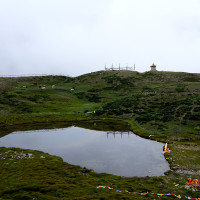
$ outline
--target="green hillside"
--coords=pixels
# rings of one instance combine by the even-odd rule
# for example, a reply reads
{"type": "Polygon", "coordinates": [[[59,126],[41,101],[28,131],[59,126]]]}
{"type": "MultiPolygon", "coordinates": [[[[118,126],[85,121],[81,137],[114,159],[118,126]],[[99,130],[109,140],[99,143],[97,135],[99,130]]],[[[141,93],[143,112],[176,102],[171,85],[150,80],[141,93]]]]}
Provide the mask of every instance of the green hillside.
{"type": "MultiPolygon", "coordinates": [[[[132,197],[125,194],[117,194],[113,192],[106,191],[100,191],[95,189],[95,185],[101,185],[105,184],[117,188],[124,188],[128,187],[128,190],[136,190],[140,192],[151,191],[160,192],[161,188],[166,193],[172,192],[184,195],[199,196],[200,192],[194,193],[174,186],[174,183],[183,184],[189,176],[199,179],[200,167],[200,74],[196,74],[179,72],[150,72],[140,73],[132,71],[99,71],[72,78],[64,76],[21,77],[13,78],[0,78],[0,137],[15,130],[23,130],[35,124],[41,124],[41,126],[51,127],[53,122],[75,122],[79,122],[81,127],[94,128],[93,123],[86,125],[80,121],[87,120],[97,120],[104,119],[125,121],[129,123],[132,131],[141,136],[163,142],[168,142],[172,153],[165,156],[169,163],[172,171],[167,172],[165,177],[127,178],[103,174],[97,174],[75,166],[64,163],[58,158],[43,154],[48,158],[45,162],[35,159],[39,156],[43,155],[41,152],[29,151],[35,155],[34,164],[28,161],[19,161],[17,167],[18,173],[23,173],[25,168],[25,178],[22,184],[17,183],[15,177],[19,178],[12,166],[15,166],[14,161],[0,160],[0,169],[1,167],[0,199],[30,199],[31,195],[36,193],[42,199],[131,199],[132,197]],[[38,173],[41,173],[48,180],[40,180],[38,173]],[[30,184],[29,178],[33,172],[34,175],[30,184]],[[57,168],[51,165],[55,160],[57,168]],[[51,178],[47,178],[49,170],[51,173],[51,178]],[[82,197],[76,193],[78,189],[82,197]],[[10,184],[10,189],[4,187],[10,184]],[[37,185],[41,185],[41,191],[37,185]],[[21,191],[21,195],[16,191],[21,191]],[[74,194],[73,198],[69,197],[74,194]],[[181,174],[177,170],[181,170],[181,174]]],[[[13,151],[22,152],[25,150],[0,148],[1,155],[6,154],[6,151],[13,153],[13,151]]],[[[136,196],[134,199],[143,199],[143,197],[136,196]]],[[[155,197],[148,197],[148,199],[155,199],[155,197]]],[[[161,197],[165,200],[169,197],[161,197]]]]}
{"type": "Polygon", "coordinates": [[[173,72],[151,72],[141,73],[130,71],[100,71],[73,78],[62,76],[54,76],[14,78],[0,78],[1,89],[0,90],[0,126],[4,126],[30,122],[58,121],[73,120],[78,120],[110,117],[134,120],[145,129],[155,134],[172,135],[177,134],[186,139],[190,139],[189,134],[198,135],[200,130],[200,74],[196,74],[173,72]],[[87,113],[95,110],[96,114],[89,114],[87,113]],[[40,89],[44,84],[47,89],[40,89]],[[74,87],[74,91],[70,90],[74,87]]]}

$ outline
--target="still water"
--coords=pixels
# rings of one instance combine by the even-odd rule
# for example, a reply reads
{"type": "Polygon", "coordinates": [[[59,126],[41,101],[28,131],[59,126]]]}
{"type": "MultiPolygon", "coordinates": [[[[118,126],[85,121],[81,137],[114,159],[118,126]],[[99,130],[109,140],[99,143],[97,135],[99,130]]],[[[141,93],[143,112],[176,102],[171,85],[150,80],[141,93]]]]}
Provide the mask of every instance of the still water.
{"type": "Polygon", "coordinates": [[[164,157],[162,150],[163,144],[158,142],[142,138],[130,132],[111,132],[92,130],[72,126],[67,128],[43,130],[31,131],[17,131],[0,138],[0,146],[11,147],[17,147],[44,151],[50,154],[59,156],[63,158],[63,160],[71,164],[78,165],[94,170],[96,172],[103,172],[117,175],[130,177],[131,176],[157,176],[164,175],[165,171],[169,170],[169,166],[164,157]]]}

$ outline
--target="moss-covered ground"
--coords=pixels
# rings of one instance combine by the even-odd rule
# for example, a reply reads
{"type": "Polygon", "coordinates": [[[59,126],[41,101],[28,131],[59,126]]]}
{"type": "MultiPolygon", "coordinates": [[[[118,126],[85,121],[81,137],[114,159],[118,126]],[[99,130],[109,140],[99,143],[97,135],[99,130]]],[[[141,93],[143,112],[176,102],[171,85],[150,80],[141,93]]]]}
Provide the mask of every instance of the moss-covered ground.
{"type": "MultiPolygon", "coordinates": [[[[71,165],[62,161],[60,157],[53,156],[42,152],[30,150],[26,150],[14,148],[5,148],[1,147],[0,150],[1,154],[0,165],[1,169],[0,174],[1,179],[0,186],[0,198],[5,200],[16,199],[25,199],[29,200],[35,198],[42,200],[63,199],[145,199],[157,199],[159,196],[149,195],[144,196],[136,195],[137,194],[131,195],[127,193],[117,193],[116,190],[126,190],[132,192],[147,193],[145,192],[154,193],[160,193],[169,194],[169,193],[183,196],[198,197],[200,193],[191,191],[184,188],[188,175],[181,175],[177,173],[170,173],[166,176],[160,177],[122,177],[106,174],[99,174],[78,166],[71,165]],[[113,190],[105,189],[96,189],[100,185],[113,187],[113,190]]],[[[163,196],[162,199],[173,199],[173,197],[163,196]]],[[[193,178],[197,178],[194,174],[189,176],[193,178]]]]}

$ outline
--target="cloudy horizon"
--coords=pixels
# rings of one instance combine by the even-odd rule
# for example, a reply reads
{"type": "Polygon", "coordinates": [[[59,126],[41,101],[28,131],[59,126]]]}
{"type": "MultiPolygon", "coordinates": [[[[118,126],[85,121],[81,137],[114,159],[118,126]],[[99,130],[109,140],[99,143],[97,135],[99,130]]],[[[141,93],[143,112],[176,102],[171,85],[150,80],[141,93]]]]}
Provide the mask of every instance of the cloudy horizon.
{"type": "Polygon", "coordinates": [[[149,71],[152,63],[156,63],[158,71],[178,71],[195,73],[199,73],[200,58],[199,54],[200,50],[200,26],[199,22],[200,16],[200,0],[166,0],[162,1],[158,0],[111,0],[32,0],[0,0],[0,75],[41,74],[63,74],[71,76],[77,76],[96,71],[103,70],[105,66],[110,67],[113,63],[114,67],[123,66],[133,67],[135,64],[135,70],[141,72],[149,71]]]}

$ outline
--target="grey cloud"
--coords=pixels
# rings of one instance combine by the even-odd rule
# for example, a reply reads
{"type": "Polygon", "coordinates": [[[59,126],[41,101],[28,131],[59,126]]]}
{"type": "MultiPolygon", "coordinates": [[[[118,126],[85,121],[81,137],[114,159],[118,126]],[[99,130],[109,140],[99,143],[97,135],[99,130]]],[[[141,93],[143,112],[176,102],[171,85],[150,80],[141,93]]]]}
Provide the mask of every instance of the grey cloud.
{"type": "Polygon", "coordinates": [[[155,62],[160,70],[199,72],[199,67],[200,59],[198,55],[200,43],[199,38],[199,33],[200,29],[198,21],[200,16],[199,6],[200,2],[195,0],[188,1],[184,0],[170,0],[166,1],[154,0],[87,0],[47,0],[8,0],[0,2],[0,74],[44,74],[61,73],[75,76],[97,70],[102,70],[106,63],[109,67],[112,63],[132,66],[136,63],[136,70],[141,71],[145,71],[149,70],[149,65],[155,62]]]}

